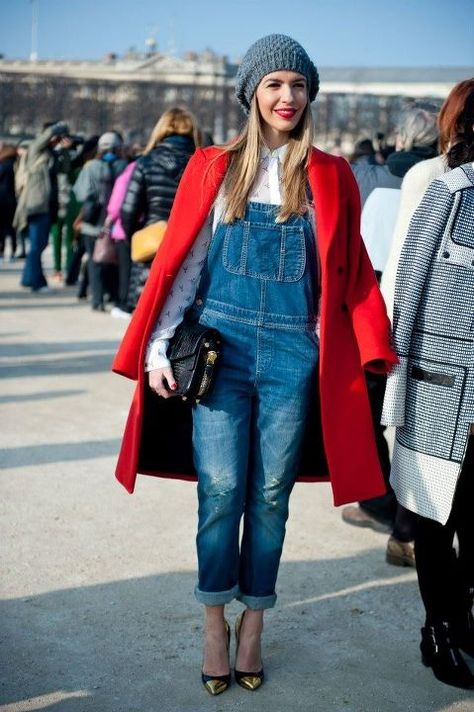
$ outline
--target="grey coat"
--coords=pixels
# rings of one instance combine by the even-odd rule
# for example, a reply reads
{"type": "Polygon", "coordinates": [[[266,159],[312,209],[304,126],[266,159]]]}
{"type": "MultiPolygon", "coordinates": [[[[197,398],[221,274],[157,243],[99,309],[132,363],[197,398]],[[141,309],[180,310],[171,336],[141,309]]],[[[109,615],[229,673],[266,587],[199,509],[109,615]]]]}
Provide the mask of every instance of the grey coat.
{"type": "Polygon", "coordinates": [[[448,172],[431,183],[411,221],[398,268],[395,292],[394,317],[394,342],[400,361],[388,378],[382,420],[383,424],[397,426],[391,477],[391,482],[400,503],[412,511],[445,524],[451,511],[453,497],[466,449],[470,426],[474,421],[474,171],[471,163],[448,172]]]}
{"type": "MultiPolygon", "coordinates": [[[[123,159],[117,158],[109,164],[105,161],[98,158],[94,158],[86,163],[79,174],[73,187],[73,190],[77,200],[82,203],[88,200],[92,200],[105,207],[109,200],[113,183],[110,182],[110,177],[114,180],[124,171],[128,163],[123,159]]],[[[81,233],[90,236],[97,236],[100,232],[102,225],[94,225],[82,220],[81,233]]]]}
{"type": "Polygon", "coordinates": [[[400,189],[403,177],[392,174],[387,165],[377,165],[365,163],[352,164],[352,169],[355,177],[358,184],[361,197],[361,205],[363,207],[368,197],[373,190],[380,187],[400,189]]]}
{"type": "Polygon", "coordinates": [[[48,213],[52,222],[56,219],[57,211],[57,177],[55,169],[53,154],[49,148],[49,142],[57,130],[58,125],[63,126],[63,123],[49,126],[29,145],[26,160],[25,184],[20,195],[14,219],[14,227],[19,230],[23,230],[28,225],[28,217],[48,213]]]}

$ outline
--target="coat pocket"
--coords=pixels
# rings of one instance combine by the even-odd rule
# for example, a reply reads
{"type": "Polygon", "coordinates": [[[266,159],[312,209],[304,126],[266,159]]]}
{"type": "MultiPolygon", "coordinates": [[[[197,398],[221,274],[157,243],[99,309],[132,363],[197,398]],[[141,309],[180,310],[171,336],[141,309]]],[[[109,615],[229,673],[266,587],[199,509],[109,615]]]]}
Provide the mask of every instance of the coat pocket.
{"type": "Polygon", "coordinates": [[[462,446],[457,440],[464,388],[467,375],[466,370],[460,366],[419,358],[410,357],[408,365],[405,410],[405,424],[397,429],[397,440],[409,449],[439,458],[450,460],[458,458],[458,451],[462,446]]]}

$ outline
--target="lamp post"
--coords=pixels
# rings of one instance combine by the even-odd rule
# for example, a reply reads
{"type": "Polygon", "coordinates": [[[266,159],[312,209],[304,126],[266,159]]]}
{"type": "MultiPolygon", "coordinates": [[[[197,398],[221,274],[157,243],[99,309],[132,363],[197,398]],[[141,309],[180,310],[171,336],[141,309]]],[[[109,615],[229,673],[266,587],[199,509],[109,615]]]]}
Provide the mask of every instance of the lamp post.
{"type": "Polygon", "coordinates": [[[32,7],[32,14],[31,37],[31,46],[30,61],[35,62],[38,60],[38,35],[39,13],[39,0],[30,0],[32,7]]]}

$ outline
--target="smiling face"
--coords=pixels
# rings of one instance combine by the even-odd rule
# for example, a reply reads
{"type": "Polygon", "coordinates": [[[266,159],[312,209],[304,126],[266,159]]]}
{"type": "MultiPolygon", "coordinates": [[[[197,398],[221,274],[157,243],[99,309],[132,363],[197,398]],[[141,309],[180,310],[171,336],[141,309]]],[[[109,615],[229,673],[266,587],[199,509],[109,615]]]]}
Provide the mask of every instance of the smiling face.
{"type": "Polygon", "coordinates": [[[271,150],[288,142],[290,132],[298,125],[308,101],[307,83],[304,76],[293,71],[281,70],[266,75],[261,81],[256,90],[256,98],[262,121],[262,128],[265,140],[271,150]]]}

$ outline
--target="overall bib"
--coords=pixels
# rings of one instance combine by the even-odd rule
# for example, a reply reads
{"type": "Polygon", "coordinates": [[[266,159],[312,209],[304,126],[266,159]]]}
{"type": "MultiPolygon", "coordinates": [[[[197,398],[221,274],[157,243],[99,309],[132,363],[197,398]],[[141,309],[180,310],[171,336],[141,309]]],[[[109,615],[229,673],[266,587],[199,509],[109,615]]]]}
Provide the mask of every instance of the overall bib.
{"type": "Polygon", "coordinates": [[[310,398],[317,374],[319,343],[315,331],[318,297],[316,248],[312,226],[308,217],[293,216],[283,224],[274,222],[280,206],[249,202],[244,217],[231,224],[218,224],[212,239],[193,310],[200,323],[217,328],[222,336],[222,351],[213,389],[209,396],[193,409],[193,450],[198,479],[199,516],[197,542],[199,571],[196,599],[206,605],[222,605],[236,598],[252,609],[272,608],[276,600],[275,587],[288,514],[288,501],[297,473],[310,398]],[[239,549],[239,528],[242,515],[244,519],[242,542],[239,549]]]}

